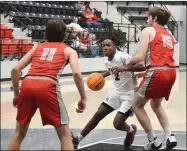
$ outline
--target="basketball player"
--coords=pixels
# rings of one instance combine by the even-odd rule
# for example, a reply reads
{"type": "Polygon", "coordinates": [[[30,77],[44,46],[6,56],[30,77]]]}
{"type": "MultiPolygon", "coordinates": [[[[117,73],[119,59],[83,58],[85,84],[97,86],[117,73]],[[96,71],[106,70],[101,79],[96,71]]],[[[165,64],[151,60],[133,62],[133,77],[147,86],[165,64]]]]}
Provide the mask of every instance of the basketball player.
{"type": "Polygon", "coordinates": [[[147,23],[149,27],[143,29],[142,34],[140,45],[140,51],[132,58],[127,60],[127,65],[131,65],[145,60],[145,65],[147,70],[139,87],[139,89],[136,93],[133,102],[133,109],[140,123],[144,129],[147,134],[148,140],[148,144],[146,144],[144,148],[145,150],[158,149],[162,149],[169,150],[175,147],[177,143],[175,136],[171,132],[169,123],[168,118],[161,104],[164,98],[168,101],[172,87],[175,82],[176,76],[175,62],[173,57],[174,53],[174,39],[170,33],[164,29],[164,25],[166,25],[170,19],[171,13],[167,10],[162,9],[158,7],[154,7],[149,10],[147,23]],[[164,130],[165,135],[165,139],[163,143],[157,138],[154,132],[148,115],[144,109],[145,104],[147,103],[150,98],[151,100],[151,105],[152,109],[156,115],[161,125],[164,130]]]}
{"type": "Polygon", "coordinates": [[[73,150],[73,146],[69,129],[69,120],[67,112],[61,96],[59,81],[60,74],[61,74],[65,66],[69,61],[72,71],[73,77],[80,94],[80,100],[78,103],[78,107],[76,111],[81,114],[84,110],[86,105],[86,98],[84,86],[82,76],[79,70],[78,59],[76,51],[75,51],[66,45],[62,42],[64,38],[66,31],[66,26],[62,20],[52,19],[54,20],[49,20],[46,29],[46,35],[47,41],[43,43],[38,45],[35,49],[30,50],[15,66],[12,70],[11,74],[14,91],[13,106],[17,108],[17,114],[16,121],[17,119],[16,129],[8,147],[9,150],[19,150],[22,142],[26,135],[31,119],[35,113],[38,107],[39,108],[42,120],[43,125],[50,125],[54,126],[60,140],[61,144],[61,150],[73,150]],[[19,93],[19,84],[18,86],[21,70],[23,69],[31,63],[31,67],[28,73],[22,82],[21,87],[19,93]]]}
{"type": "Polygon", "coordinates": [[[109,71],[107,71],[103,73],[103,77],[106,77],[110,75],[113,75],[114,79],[114,84],[115,88],[113,89],[112,94],[105,99],[91,119],[77,137],[72,135],[72,137],[75,150],[76,149],[81,140],[93,130],[98,124],[102,119],[115,110],[119,110],[118,111],[114,119],[113,124],[114,126],[117,130],[126,131],[127,133],[126,139],[124,141],[124,145],[125,147],[129,147],[133,142],[137,129],[136,125],[129,125],[124,121],[126,121],[128,117],[132,115],[132,111],[131,109],[132,105],[132,101],[137,83],[136,79],[132,80],[132,73],[127,71],[142,71],[146,69],[140,64],[134,66],[130,68],[125,67],[126,71],[119,74],[114,75],[112,71],[113,71],[114,68],[119,67],[124,67],[127,59],[129,59],[130,56],[126,53],[117,50],[116,48],[119,42],[118,38],[112,37],[105,39],[102,44],[104,54],[106,57],[104,61],[105,65],[108,70],[109,71]]]}

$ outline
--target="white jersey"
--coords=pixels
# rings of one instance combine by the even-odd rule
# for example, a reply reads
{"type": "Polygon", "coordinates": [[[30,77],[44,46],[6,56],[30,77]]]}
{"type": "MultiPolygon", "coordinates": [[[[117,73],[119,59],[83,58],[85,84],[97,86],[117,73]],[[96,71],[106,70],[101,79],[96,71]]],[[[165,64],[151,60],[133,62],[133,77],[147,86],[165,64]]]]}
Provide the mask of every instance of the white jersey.
{"type": "Polygon", "coordinates": [[[106,56],[104,60],[105,66],[113,77],[114,77],[114,82],[115,90],[118,94],[121,93],[128,92],[134,90],[137,85],[138,84],[136,79],[132,79],[132,72],[127,71],[123,72],[120,72],[119,75],[116,76],[112,74],[111,69],[112,68],[117,67],[121,67],[126,66],[126,60],[130,58],[131,56],[126,53],[119,51],[116,50],[116,52],[113,59],[110,62],[106,56]]]}

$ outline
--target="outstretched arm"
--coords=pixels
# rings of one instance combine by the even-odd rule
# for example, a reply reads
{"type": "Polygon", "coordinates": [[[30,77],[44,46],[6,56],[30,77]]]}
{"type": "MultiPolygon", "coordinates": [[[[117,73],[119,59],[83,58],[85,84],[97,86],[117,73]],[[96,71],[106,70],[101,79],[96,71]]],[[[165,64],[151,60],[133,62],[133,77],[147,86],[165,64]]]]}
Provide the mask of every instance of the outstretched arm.
{"type": "Polygon", "coordinates": [[[144,71],[147,69],[140,63],[130,66],[125,66],[127,67],[123,66],[125,67],[120,67],[112,68],[113,75],[114,74],[118,74],[120,72],[128,71],[135,72],[139,72],[144,71]]]}
{"type": "Polygon", "coordinates": [[[106,72],[102,73],[103,77],[105,78],[109,76],[110,74],[110,72],[108,71],[104,71],[106,72]]]}

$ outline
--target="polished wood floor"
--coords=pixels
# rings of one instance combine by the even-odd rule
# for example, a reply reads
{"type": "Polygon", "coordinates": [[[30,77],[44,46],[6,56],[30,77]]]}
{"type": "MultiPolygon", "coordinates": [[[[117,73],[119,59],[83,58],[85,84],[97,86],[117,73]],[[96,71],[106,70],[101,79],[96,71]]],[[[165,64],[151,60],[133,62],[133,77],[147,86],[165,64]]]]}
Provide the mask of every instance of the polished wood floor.
{"type": "MultiPolygon", "coordinates": [[[[70,120],[70,128],[82,129],[96,111],[98,107],[102,102],[106,96],[110,93],[113,87],[113,82],[110,77],[106,79],[106,83],[104,87],[101,91],[95,92],[89,90],[85,83],[87,98],[88,98],[87,107],[85,112],[81,114],[77,114],[75,110],[75,105],[79,99],[79,95],[75,85],[74,84],[72,77],[65,77],[60,79],[60,83],[62,81],[61,90],[66,107],[69,114],[70,120]]],[[[170,121],[171,126],[172,130],[179,131],[186,131],[186,69],[186,65],[180,70],[178,69],[177,75],[177,79],[173,88],[169,102],[163,101],[163,105],[170,121]]],[[[12,102],[13,92],[9,90],[11,85],[10,82],[1,82],[1,90],[5,91],[1,91],[1,129],[10,129],[15,128],[16,119],[15,121],[16,113],[16,109],[12,107],[12,102]]],[[[116,113],[115,111],[109,115],[102,121],[100,123],[97,127],[97,129],[113,129],[113,119],[116,113]]],[[[150,107],[149,103],[145,106],[151,120],[154,130],[162,130],[156,117],[150,107]]],[[[41,121],[40,115],[38,111],[37,111],[30,124],[30,128],[39,128],[43,127],[41,121]]],[[[135,116],[128,119],[129,124],[135,123],[140,131],[142,128],[138,122],[135,116]]],[[[43,128],[51,128],[51,126],[46,126],[43,128]]],[[[87,76],[84,76],[85,81],[87,76]]]]}

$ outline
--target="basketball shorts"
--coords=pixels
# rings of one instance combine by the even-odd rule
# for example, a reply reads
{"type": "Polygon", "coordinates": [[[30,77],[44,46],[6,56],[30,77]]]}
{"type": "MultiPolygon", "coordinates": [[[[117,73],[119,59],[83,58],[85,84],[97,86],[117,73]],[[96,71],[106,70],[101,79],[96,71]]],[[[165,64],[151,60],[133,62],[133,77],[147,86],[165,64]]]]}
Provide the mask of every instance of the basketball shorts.
{"type": "Polygon", "coordinates": [[[115,91],[113,91],[111,95],[105,98],[104,103],[106,104],[115,110],[116,110],[121,113],[124,114],[128,111],[131,110],[132,106],[132,103],[135,92],[134,90],[121,94],[119,94],[115,91]]]}
{"type": "Polygon", "coordinates": [[[30,122],[38,107],[38,109],[39,109],[43,125],[47,125],[48,124],[54,126],[65,125],[69,123],[69,118],[64,104],[62,98],[60,90],[60,85],[54,81],[54,80],[48,77],[34,76],[28,76],[23,80],[20,88],[20,92],[18,102],[17,118],[16,116],[17,121],[24,125],[29,122],[30,122]]]}
{"type": "Polygon", "coordinates": [[[139,88],[138,92],[140,96],[147,99],[151,99],[156,100],[154,99],[164,98],[167,100],[169,99],[170,93],[173,86],[175,82],[176,76],[176,70],[174,69],[165,70],[161,69],[163,70],[147,70],[139,86],[139,88]]]}

